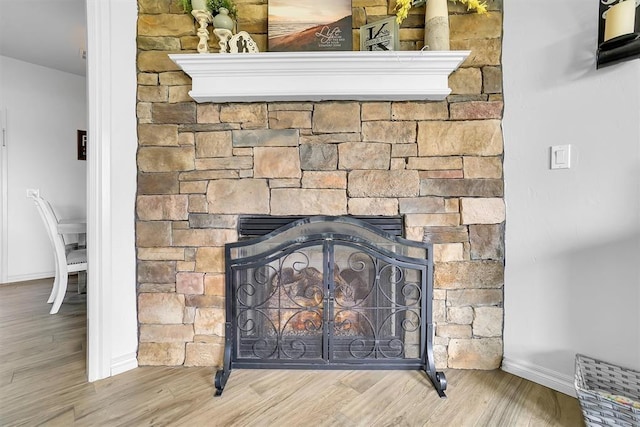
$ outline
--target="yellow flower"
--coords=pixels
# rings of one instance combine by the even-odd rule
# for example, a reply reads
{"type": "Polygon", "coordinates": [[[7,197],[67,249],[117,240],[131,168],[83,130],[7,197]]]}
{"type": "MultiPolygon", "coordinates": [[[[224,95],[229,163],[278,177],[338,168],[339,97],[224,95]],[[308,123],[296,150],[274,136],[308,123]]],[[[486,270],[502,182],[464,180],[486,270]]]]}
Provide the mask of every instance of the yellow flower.
{"type": "MultiPolygon", "coordinates": [[[[408,12],[411,7],[412,0],[397,0],[395,9],[396,13],[396,20],[400,25],[404,19],[408,16],[408,12]]],[[[475,10],[476,13],[483,14],[487,13],[487,5],[485,1],[477,0],[448,0],[454,2],[459,2],[467,6],[467,10],[475,10]]]]}
{"type": "Polygon", "coordinates": [[[482,14],[487,13],[487,7],[486,2],[477,0],[449,0],[455,2],[459,2],[467,5],[467,10],[475,10],[477,13],[482,14]]]}
{"type": "Polygon", "coordinates": [[[395,9],[396,11],[396,20],[398,24],[402,23],[403,20],[408,16],[408,12],[411,7],[411,0],[397,0],[395,9]]]}

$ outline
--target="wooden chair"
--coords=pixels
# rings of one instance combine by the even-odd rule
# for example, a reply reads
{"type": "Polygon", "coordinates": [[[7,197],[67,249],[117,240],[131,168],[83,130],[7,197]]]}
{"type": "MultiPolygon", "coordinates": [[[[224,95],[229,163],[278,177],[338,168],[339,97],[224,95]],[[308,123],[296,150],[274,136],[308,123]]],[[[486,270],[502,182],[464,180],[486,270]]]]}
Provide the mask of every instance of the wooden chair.
{"type": "Polygon", "coordinates": [[[86,233],[86,222],[78,221],[59,221],[56,216],[49,202],[38,195],[33,194],[29,196],[34,200],[46,229],[53,249],[55,260],[55,276],[52,290],[47,302],[53,304],[49,314],[56,314],[59,310],[66,293],[69,273],[87,271],[87,254],[85,248],[78,248],[77,245],[66,245],[64,235],[86,233]]]}

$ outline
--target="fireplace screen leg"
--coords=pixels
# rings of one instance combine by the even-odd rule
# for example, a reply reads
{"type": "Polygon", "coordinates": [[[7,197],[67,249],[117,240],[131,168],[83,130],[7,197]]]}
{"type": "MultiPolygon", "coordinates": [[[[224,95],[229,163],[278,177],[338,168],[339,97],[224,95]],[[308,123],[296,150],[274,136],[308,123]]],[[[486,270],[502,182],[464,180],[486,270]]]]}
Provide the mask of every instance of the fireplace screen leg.
{"type": "Polygon", "coordinates": [[[444,391],[446,390],[447,384],[446,378],[444,372],[438,371],[431,371],[425,370],[425,371],[435,388],[440,398],[446,398],[444,391]]]}
{"type": "Polygon", "coordinates": [[[220,396],[222,393],[230,374],[231,370],[231,356],[233,339],[232,334],[232,326],[231,322],[226,322],[225,327],[225,339],[224,358],[223,365],[222,369],[218,370],[215,375],[214,384],[216,388],[215,396],[220,396]]]}
{"type": "Polygon", "coordinates": [[[214,379],[216,389],[215,394],[215,396],[221,396],[222,393],[227,381],[230,374],[230,370],[221,369],[216,372],[215,377],[215,381],[214,379]]]}
{"type": "Polygon", "coordinates": [[[447,387],[447,381],[444,372],[436,371],[433,349],[433,341],[434,333],[433,324],[428,324],[426,329],[426,351],[423,357],[423,363],[422,367],[432,383],[440,398],[446,398],[445,391],[447,387]]]}

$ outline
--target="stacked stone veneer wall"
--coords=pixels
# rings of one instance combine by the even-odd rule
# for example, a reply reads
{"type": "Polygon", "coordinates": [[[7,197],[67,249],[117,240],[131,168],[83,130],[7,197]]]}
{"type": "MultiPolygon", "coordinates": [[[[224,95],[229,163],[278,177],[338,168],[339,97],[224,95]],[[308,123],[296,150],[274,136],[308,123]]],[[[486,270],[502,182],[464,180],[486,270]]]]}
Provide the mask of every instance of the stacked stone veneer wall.
{"type": "MultiPolygon", "coordinates": [[[[481,17],[451,3],[451,49],[472,49],[471,57],[449,78],[453,94],[441,102],[330,102],[197,104],[189,97],[190,79],[167,57],[167,53],[193,52],[197,42],[192,18],[182,13],[176,0],[139,0],[138,45],[138,181],[136,237],[140,365],[221,365],[224,336],[224,244],[237,240],[236,223],[240,214],[405,215],[408,239],[433,241],[436,262],[434,312],[436,327],[435,351],[437,367],[492,369],[500,365],[502,354],[504,219],[501,117],[503,111],[500,61],[502,24],[501,2],[490,2],[490,13],[481,17]]],[[[238,27],[251,33],[264,51],[266,47],[267,0],[236,0],[240,16],[238,27]]],[[[384,0],[353,0],[354,28],[392,13],[393,5],[384,0]]],[[[400,31],[403,49],[422,48],[424,7],[414,9],[400,31]]],[[[354,46],[359,44],[354,30],[354,46]]]]}

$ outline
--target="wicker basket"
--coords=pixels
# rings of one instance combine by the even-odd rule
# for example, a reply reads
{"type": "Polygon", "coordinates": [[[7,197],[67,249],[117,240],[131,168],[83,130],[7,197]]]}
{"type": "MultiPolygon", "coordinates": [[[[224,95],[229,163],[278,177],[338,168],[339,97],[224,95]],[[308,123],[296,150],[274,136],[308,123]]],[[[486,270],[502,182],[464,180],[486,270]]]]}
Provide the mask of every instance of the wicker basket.
{"type": "Polygon", "coordinates": [[[620,367],[579,354],[576,354],[575,386],[585,421],[587,426],[609,426],[640,427],[640,372],[620,367]]]}

